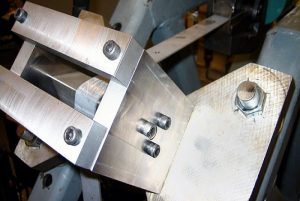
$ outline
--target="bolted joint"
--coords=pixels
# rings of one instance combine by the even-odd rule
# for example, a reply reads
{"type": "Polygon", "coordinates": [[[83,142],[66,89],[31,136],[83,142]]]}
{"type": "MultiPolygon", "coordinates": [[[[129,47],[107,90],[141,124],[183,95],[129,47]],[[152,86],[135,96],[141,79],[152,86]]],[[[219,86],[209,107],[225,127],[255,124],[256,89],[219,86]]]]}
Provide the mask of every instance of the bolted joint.
{"type": "Polygon", "coordinates": [[[153,118],[153,123],[157,125],[159,127],[165,130],[167,130],[171,125],[171,118],[161,113],[157,112],[155,115],[154,120],[153,118]]]}
{"type": "Polygon", "coordinates": [[[23,8],[19,8],[15,11],[14,16],[14,17],[18,22],[23,23],[26,21],[28,14],[23,8]]]}
{"type": "Polygon", "coordinates": [[[144,135],[150,139],[153,139],[155,136],[157,132],[157,126],[154,124],[144,119],[140,119],[137,124],[136,130],[140,133],[144,135]]]}
{"type": "Polygon", "coordinates": [[[145,140],[143,144],[143,147],[142,148],[144,152],[154,158],[155,158],[159,155],[160,151],[160,146],[157,144],[149,140],[145,140]]]}
{"type": "Polygon", "coordinates": [[[106,57],[111,60],[114,60],[118,58],[121,52],[121,48],[120,47],[115,41],[111,40],[110,40],[106,42],[103,47],[103,52],[106,57]]]}
{"type": "Polygon", "coordinates": [[[82,134],[81,130],[76,128],[72,126],[70,126],[65,130],[64,135],[64,141],[69,145],[75,146],[79,144],[81,140],[82,134]]]}
{"type": "Polygon", "coordinates": [[[263,110],[265,99],[265,93],[255,82],[245,81],[241,83],[240,84],[237,89],[235,101],[235,104],[237,107],[246,117],[250,115],[252,116],[256,114],[261,113],[263,110]]]}

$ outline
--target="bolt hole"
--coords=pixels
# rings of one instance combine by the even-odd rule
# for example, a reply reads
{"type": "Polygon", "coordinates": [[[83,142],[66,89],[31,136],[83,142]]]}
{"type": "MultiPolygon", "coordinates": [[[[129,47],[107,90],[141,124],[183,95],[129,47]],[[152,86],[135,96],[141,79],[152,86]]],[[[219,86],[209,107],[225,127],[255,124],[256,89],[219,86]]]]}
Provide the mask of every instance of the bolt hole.
{"type": "Polygon", "coordinates": [[[53,181],[52,176],[51,174],[48,174],[44,175],[42,183],[43,187],[43,188],[47,188],[50,187],[53,181]]]}
{"type": "Polygon", "coordinates": [[[122,28],[122,24],[119,22],[118,22],[114,24],[113,23],[112,28],[115,30],[120,31],[122,28]]]}

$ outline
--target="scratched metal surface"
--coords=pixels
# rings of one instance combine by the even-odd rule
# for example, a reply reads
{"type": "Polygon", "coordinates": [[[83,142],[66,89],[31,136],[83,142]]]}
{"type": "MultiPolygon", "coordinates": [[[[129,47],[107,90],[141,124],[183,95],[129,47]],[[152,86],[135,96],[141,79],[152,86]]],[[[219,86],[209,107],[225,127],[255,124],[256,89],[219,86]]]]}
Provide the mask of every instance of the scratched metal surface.
{"type": "Polygon", "coordinates": [[[255,182],[264,173],[262,168],[268,161],[263,162],[266,156],[268,150],[272,151],[270,147],[275,142],[278,135],[276,127],[284,102],[292,80],[292,77],[274,70],[253,64],[250,64],[237,70],[190,95],[196,106],[165,183],[161,193],[158,195],[148,193],[148,200],[155,201],[221,201],[248,200],[253,194],[253,189],[260,184],[255,182]],[[266,104],[264,108],[263,114],[254,118],[246,118],[239,112],[234,110],[234,106],[233,102],[237,86],[243,81],[249,80],[257,83],[267,94],[266,104]]]}

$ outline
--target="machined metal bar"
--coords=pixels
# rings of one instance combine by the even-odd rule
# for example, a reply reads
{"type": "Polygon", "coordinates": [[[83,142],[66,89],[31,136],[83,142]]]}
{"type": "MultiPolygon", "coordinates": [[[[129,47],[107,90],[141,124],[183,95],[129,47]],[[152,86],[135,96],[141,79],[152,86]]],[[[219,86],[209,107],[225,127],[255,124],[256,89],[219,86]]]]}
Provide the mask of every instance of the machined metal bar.
{"type": "Polygon", "coordinates": [[[25,40],[20,50],[18,55],[15,60],[12,67],[11,66],[11,71],[15,73],[20,76],[24,70],[36,46],[33,43],[26,41],[25,40]]]}
{"type": "MultiPolygon", "coordinates": [[[[32,3],[26,2],[23,8],[28,14],[24,22],[16,22],[13,27],[12,31],[30,40],[35,42],[53,52],[60,55],[85,68],[97,74],[100,74],[108,78],[115,77],[122,82],[126,82],[125,78],[130,77],[132,70],[129,66],[126,70],[118,68],[132,38],[130,35],[107,28],[100,25],[96,24],[55,11],[32,3]],[[114,41],[120,49],[120,52],[117,58],[113,59],[108,58],[105,54],[104,46],[109,41],[114,41]],[[122,73],[118,73],[121,69],[122,73]]],[[[109,46],[108,51],[112,50],[109,46]]]]}
{"type": "Polygon", "coordinates": [[[173,54],[206,35],[221,26],[228,21],[228,18],[216,15],[214,15],[210,17],[191,27],[162,42],[152,47],[147,50],[148,54],[153,58],[155,62],[159,62],[167,58],[173,54]]]}
{"type": "Polygon", "coordinates": [[[80,153],[82,147],[88,135],[93,123],[93,121],[60,101],[21,78],[12,72],[7,70],[3,67],[0,67],[0,108],[6,113],[18,122],[23,125],[30,131],[36,135],[71,162],[75,163],[80,153]],[[66,144],[63,138],[63,135],[67,127],[71,126],[72,124],[82,131],[81,143],[76,146],[70,146],[66,144]]]}

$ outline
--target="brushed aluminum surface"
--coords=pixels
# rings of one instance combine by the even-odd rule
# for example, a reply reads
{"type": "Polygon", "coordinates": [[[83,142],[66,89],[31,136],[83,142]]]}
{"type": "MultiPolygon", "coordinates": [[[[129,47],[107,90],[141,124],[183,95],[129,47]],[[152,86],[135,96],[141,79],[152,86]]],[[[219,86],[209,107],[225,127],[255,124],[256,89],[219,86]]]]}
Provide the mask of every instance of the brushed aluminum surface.
{"type": "Polygon", "coordinates": [[[75,163],[80,153],[82,147],[87,137],[93,123],[93,121],[60,101],[21,78],[12,72],[7,70],[3,67],[0,66],[0,108],[6,113],[29,130],[71,162],[75,163]],[[81,143],[76,146],[70,146],[65,143],[63,138],[63,134],[67,126],[76,125],[82,132],[82,136],[81,143]]]}
{"type": "Polygon", "coordinates": [[[161,189],[188,122],[193,108],[193,105],[161,68],[152,59],[146,52],[142,56],[128,89],[116,118],[93,170],[95,172],[150,191],[158,193],[161,189]],[[160,112],[168,116],[172,119],[172,123],[168,131],[158,127],[157,134],[152,141],[160,146],[160,153],[155,159],[143,152],[143,144],[147,137],[139,133],[136,129],[137,123],[142,118],[151,122],[157,112],[160,112]]]}
{"type": "MultiPolygon", "coordinates": [[[[12,31],[31,41],[40,45],[57,54],[64,57],[73,62],[98,74],[101,74],[108,77],[114,76],[122,82],[127,82],[123,76],[126,76],[126,71],[118,68],[120,63],[132,38],[130,35],[107,28],[63,13],[40,6],[27,1],[24,5],[23,9],[27,11],[28,15],[26,21],[22,23],[16,22],[13,27],[12,31]],[[113,40],[118,44],[121,50],[120,56],[115,60],[109,60],[103,53],[103,45],[109,40],[113,40]],[[123,74],[118,73],[119,69],[123,70],[123,74]]],[[[127,70],[131,70],[129,66],[127,70]]],[[[128,71],[129,74],[133,72],[128,71]]]]}

